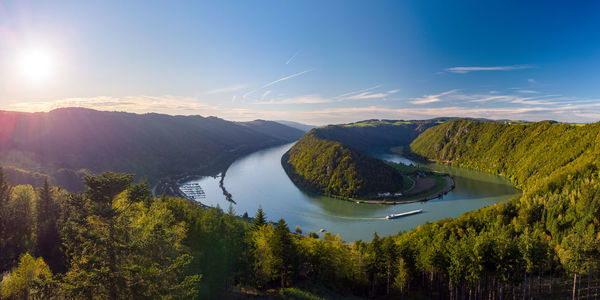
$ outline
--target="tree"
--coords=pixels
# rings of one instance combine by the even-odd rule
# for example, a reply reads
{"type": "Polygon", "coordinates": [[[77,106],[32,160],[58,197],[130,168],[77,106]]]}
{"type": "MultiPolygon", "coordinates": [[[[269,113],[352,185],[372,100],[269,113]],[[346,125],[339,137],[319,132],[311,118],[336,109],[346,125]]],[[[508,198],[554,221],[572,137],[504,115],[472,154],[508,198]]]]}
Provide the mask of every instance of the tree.
{"type": "Polygon", "coordinates": [[[10,217],[9,213],[8,208],[10,197],[12,193],[12,188],[8,183],[4,174],[3,168],[0,166],[0,273],[10,268],[11,263],[11,259],[9,258],[8,243],[7,238],[8,228],[10,217]]]}
{"type": "Polygon", "coordinates": [[[294,260],[296,256],[295,245],[294,245],[287,225],[284,219],[280,219],[276,225],[271,243],[273,255],[273,263],[276,276],[280,277],[281,288],[284,288],[295,268],[294,260]]]}
{"type": "Polygon", "coordinates": [[[164,202],[160,200],[149,203],[144,201],[147,197],[131,196],[147,194],[128,190],[134,176],[126,174],[103,173],[98,176],[84,178],[89,190],[82,195],[74,197],[71,201],[73,214],[67,236],[74,240],[66,242],[71,253],[71,267],[65,278],[70,295],[77,298],[99,297],[112,299],[121,298],[142,298],[164,296],[188,297],[195,292],[194,288],[199,279],[198,275],[183,276],[183,270],[191,259],[181,244],[185,236],[185,223],[176,221],[173,215],[164,202]]]}
{"type": "Polygon", "coordinates": [[[383,251],[385,267],[386,283],[386,297],[390,292],[390,288],[393,284],[392,280],[394,280],[397,269],[397,263],[399,255],[398,254],[398,250],[392,238],[386,238],[383,243],[383,251]]]}
{"type": "Polygon", "coordinates": [[[252,223],[252,230],[255,231],[261,227],[262,226],[266,224],[266,217],[261,206],[259,206],[259,207],[252,223]]]}
{"type": "Polygon", "coordinates": [[[12,272],[3,278],[1,285],[1,297],[11,299],[46,299],[51,297],[56,288],[52,273],[42,258],[34,258],[28,253],[26,253],[19,258],[18,266],[11,271],[12,272]]]}
{"type": "Polygon", "coordinates": [[[35,242],[35,204],[35,192],[32,186],[28,185],[20,185],[13,188],[7,207],[6,224],[5,231],[3,237],[6,243],[5,252],[8,260],[9,266],[13,266],[18,260],[20,254],[33,251],[35,242]]]}
{"type": "Polygon", "coordinates": [[[41,189],[38,190],[38,199],[36,203],[37,208],[36,237],[37,241],[35,254],[42,257],[50,266],[52,269],[56,270],[65,271],[64,261],[60,249],[61,239],[57,225],[57,221],[59,217],[59,213],[57,204],[47,179],[47,177],[41,189]]]}

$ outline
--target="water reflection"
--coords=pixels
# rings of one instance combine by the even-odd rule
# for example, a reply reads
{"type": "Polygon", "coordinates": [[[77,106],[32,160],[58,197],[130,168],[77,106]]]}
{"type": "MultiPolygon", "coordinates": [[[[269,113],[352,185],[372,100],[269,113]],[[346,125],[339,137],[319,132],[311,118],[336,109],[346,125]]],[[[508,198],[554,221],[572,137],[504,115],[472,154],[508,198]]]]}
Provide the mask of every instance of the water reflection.
{"type": "MultiPolygon", "coordinates": [[[[466,169],[435,164],[426,164],[427,167],[450,174],[454,177],[456,188],[442,198],[424,202],[396,205],[359,204],[312,194],[296,187],[286,175],[280,163],[281,156],[294,144],[289,144],[252,153],[234,162],[227,171],[223,184],[231,194],[236,203],[232,206],[238,214],[248,213],[253,216],[260,204],[263,208],[269,220],[276,221],[280,218],[285,218],[292,229],[298,224],[305,233],[316,232],[323,228],[333,233],[340,233],[345,240],[352,241],[357,239],[370,240],[373,232],[383,235],[389,235],[413,228],[426,222],[449,217],[456,217],[465,212],[506,200],[520,192],[504,179],[498,176],[466,169]],[[423,208],[423,213],[394,220],[384,220],[385,215],[423,208]]],[[[219,185],[220,177],[204,177],[192,181],[200,184],[207,197],[201,200],[206,205],[219,206],[225,209],[231,202],[227,201],[219,185]]],[[[382,159],[407,162],[402,156],[391,153],[381,153],[376,156],[382,159]]]]}

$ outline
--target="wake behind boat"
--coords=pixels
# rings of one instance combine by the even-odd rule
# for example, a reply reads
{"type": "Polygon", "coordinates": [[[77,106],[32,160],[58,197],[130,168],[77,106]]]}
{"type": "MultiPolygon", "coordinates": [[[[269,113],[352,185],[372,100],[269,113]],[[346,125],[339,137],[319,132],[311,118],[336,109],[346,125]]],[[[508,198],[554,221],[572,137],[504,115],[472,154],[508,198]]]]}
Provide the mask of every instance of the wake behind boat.
{"type": "Polygon", "coordinates": [[[417,209],[419,210],[415,210],[401,213],[397,214],[391,214],[387,216],[386,215],[386,219],[391,220],[389,219],[394,219],[399,218],[405,216],[421,213],[422,211],[422,209],[417,209]]]}

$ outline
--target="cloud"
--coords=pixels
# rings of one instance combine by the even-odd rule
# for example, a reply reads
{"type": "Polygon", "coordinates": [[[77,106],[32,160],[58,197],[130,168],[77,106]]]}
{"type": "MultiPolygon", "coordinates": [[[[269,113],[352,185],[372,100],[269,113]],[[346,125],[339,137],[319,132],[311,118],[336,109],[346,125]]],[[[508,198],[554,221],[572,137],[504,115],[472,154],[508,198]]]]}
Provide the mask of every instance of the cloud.
{"type": "Polygon", "coordinates": [[[268,91],[265,91],[261,97],[261,100],[265,99],[272,91],[270,90],[266,90],[268,91]]]}
{"type": "Polygon", "coordinates": [[[206,91],[202,94],[208,95],[225,93],[229,93],[244,89],[249,87],[249,84],[237,84],[239,85],[234,85],[221,88],[208,91],[206,91]]]}
{"type": "Polygon", "coordinates": [[[302,50],[298,50],[295,54],[290,57],[285,63],[287,66],[301,51],[302,50]]]}
{"type": "Polygon", "coordinates": [[[514,65],[510,66],[504,66],[482,67],[475,66],[469,67],[454,67],[445,69],[446,72],[448,72],[460,74],[465,74],[470,72],[479,71],[505,71],[534,68],[532,67],[534,66],[526,65],[514,65]]]}
{"type": "Polygon", "coordinates": [[[431,95],[426,95],[422,97],[418,98],[414,98],[411,102],[412,104],[416,104],[418,105],[432,103],[441,101],[441,97],[452,94],[458,91],[459,90],[455,89],[453,90],[447,91],[442,93],[431,95]]]}
{"type": "Polygon", "coordinates": [[[334,101],[332,99],[324,98],[318,95],[304,95],[300,96],[277,100],[263,101],[259,101],[253,102],[253,104],[264,105],[273,105],[296,104],[313,104],[330,103],[334,101]]]}
{"type": "Polygon", "coordinates": [[[345,99],[352,100],[371,99],[373,99],[384,98],[388,96],[388,93],[374,93],[364,92],[362,93],[346,97],[345,99]]]}
{"type": "Polygon", "coordinates": [[[530,79],[529,77],[528,82],[532,83],[536,83],[535,79],[531,78],[530,79]]]}
{"type": "Polygon", "coordinates": [[[302,75],[309,72],[314,71],[311,69],[303,71],[294,74],[283,77],[274,81],[268,83],[263,86],[262,88],[265,88],[277,83],[302,75]]]}
{"type": "Polygon", "coordinates": [[[396,89],[385,92],[370,92],[380,88],[383,86],[382,84],[355,91],[345,93],[333,98],[340,100],[340,101],[345,100],[357,100],[374,99],[378,99],[385,98],[391,95],[400,91],[400,90],[396,89]]]}
{"type": "MultiPolygon", "coordinates": [[[[377,105],[369,105],[363,101],[349,101],[312,94],[247,103],[223,101],[216,104],[206,103],[197,98],[168,95],[158,96],[133,96],[117,97],[105,96],[82,98],[73,98],[50,101],[8,104],[2,107],[9,110],[30,111],[46,111],[61,107],[84,107],[101,110],[141,113],[155,112],[176,115],[190,115],[217,116],[228,120],[245,121],[257,119],[278,120],[283,119],[319,125],[350,122],[367,119],[424,119],[438,117],[477,117],[495,119],[536,120],[552,119],[569,122],[591,122],[600,120],[600,99],[566,97],[558,95],[535,95],[528,97],[518,94],[466,94],[458,90],[451,90],[445,92],[413,99],[413,101],[424,100],[437,103],[436,107],[415,105],[402,101],[390,101],[377,105]]],[[[273,98],[273,92],[268,95],[273,98]]]]}
{"type": "Polygon", "coordinates": [[[245,99],[252,94],[264,88],[266,88],[280,82],[291,79],[309,72],[313,71],[313,69],[309,69],[309,70],[302,71],[297,73],[286,76],[273,81],[266,84],[261,87],[252,90],[242,95],[242,98],[245,99]]]}
{"type": "Polygon", "coordinates": [[[122,111],[137,113],[142,113],[157,112],[177,115],[178,114],[185,115],[192,114],[217,115],[223,110],[218,107],[199,102],[196,98],[190,97],[183,97],[168,95],[163,96],[133,96],[117,97],[105,96],[74,98],[70,98],[51,101],[28,102],[9,104],[8,108],[13,110],[33,112],[42,111],[48,111],[62,107],[82,107],[99,110],[122,111]]]}
{"type": "Polygon", "coordinates": [[[538,94],[539,92],[540,91],[530,90],[521,89],[516,91],[520,92],[518,93],[529,94],[538,94]]]}
{"type": "Polygon", "coordinates": [[[377,85],[367,88],[356,91],[348,92],[340,95],[335,98],[343,98],[347,96],[359,93],[370,91],[382,87],[382,85],[380,84],[378,85],[377,85]]]}

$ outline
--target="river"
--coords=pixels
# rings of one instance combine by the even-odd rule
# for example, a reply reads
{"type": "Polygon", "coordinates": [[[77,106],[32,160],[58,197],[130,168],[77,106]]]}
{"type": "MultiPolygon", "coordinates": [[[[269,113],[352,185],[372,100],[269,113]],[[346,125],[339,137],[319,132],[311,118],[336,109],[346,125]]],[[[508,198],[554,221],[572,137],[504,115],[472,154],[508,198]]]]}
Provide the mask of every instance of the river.
{"type": "MultiPolygon", "coordinates": [[[[292,231],[298,225],[305,234],[316,231],[321,237],[320,228],[335,234],[340,234],[345,241],[353,241],[358,239],[371,240],[374,232],[381,236],[391,235],[405,230],[409,230],[427,222],[432,222],[443,218],[456,217],[465,212],[506,200],[521,193],[507,180],[499,176],[473,170],[436,164],[425,164],[428,168],[450,174],[455,182],[455,188],[441,198],[422,202],[396,205],[360,204],[312,194],[296,187],[285,173],[280,162],[281,157],[294,143],[258,151],[238,159],[228,168],[224,180],[224,186],[231,195],[234,202],[233,209],[240,215],[246,212],[253,217],[260,204],[266,214],[268,220],[276,222],[280,218],[284,218],[292,231]],[[385,220],[386,215],[414,210],[422,209],[423,213],[392,220],[385,220]]],[[[225,211],[230,204],[219,185],[220,177],[203,177],[186,182],[199,184],[206,196],[198,201],[211,206],[219,205],[225,211]]],[[[410,161],[400,155],[391,153],[382,153],[375,155],[380,159],[406,163],[410,161]]]]}

